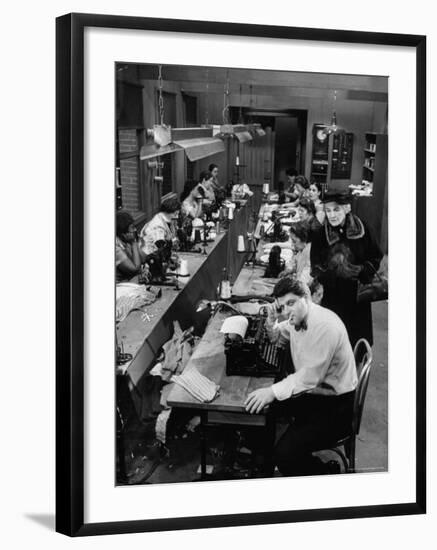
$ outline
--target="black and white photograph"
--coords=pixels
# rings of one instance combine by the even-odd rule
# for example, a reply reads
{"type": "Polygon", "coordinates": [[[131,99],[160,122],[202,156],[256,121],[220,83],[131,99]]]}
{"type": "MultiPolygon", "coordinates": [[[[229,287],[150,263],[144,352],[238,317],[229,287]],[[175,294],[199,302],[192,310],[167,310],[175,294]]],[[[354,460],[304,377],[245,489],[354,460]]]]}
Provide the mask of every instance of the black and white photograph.
{"type": "Polygon", "coordinates": [[[344,74],[118,61],[114,66],[115,108],[114,224],[115,228],[115,328],[116,446],[114,476],[116,486],[234,480],[331,475],[359,475],[388,471],[389,333],[389,213],[388,204],[389,79],[376,74],[344,74]]]}

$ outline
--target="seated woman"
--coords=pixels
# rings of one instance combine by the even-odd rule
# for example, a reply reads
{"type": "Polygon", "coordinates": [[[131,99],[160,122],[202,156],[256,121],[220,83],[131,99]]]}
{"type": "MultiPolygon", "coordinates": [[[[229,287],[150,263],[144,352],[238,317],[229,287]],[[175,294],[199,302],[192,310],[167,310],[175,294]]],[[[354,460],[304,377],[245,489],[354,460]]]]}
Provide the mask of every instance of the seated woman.
{"type": "Polygon", "coordinates": [[[309,226],[310,234],[310,241],[313,234],[321,229],[321,224],[316,217],[316,213],[314,205],[312,201],[302,197],[299,201],[298,209],[299,213],[300,221],[305,223],[309,226]]]}
{"type": "Polygon", "coordinates": [[[140,236],[142,241],[141,246],[141,250],[147,255],[157,251],[158,248],[155,243],[159,241],[169,241],[175,244],[177,240],[175,229],[171,221],[177,217],[180,208],[180,204],[175,193],[169,193],[162,198],[159,212],[148,222],[141,228],[140,236]]]}
{"type": "Polygon", "coordinates": [[[288,200],[285,194],[285,185],[283,181],[279,181],[278,184],[277,188],[278,192],[278,204],[283,204],[287,202],[288,200]]]}
{"type": "Polygon", "coordinates": [[[211,163],[208,168],[208,169],[211,174],[211,185],[214,192],[217,205],[221,205],[226,197],[226,189],[219,184],[218,176],[219,170],[218,165],[211,163]]]}
{"type": "Polygon", "coordinates": [[[309,198],[314,205],[315,209],[315,215],[320,224],[323,224],[325,217],[324,207],[321,198],[322,192],[322,188],[320,183],[314,181],[310,184],[308,192],[309,194],[309,198]]]}
{"type": "Polygon", "coordinates": [[[194,180],[187,180],[185,183],[184,189],[181,194],[181,212],[182,216],[189,216],[193,219],[198,218],[202,215],[203,211],[202,203],[205,197],[205,192],[204,188],[199,186],[194,180]]]}
{"type": "Polygon", "coordinates": [[[234,184],[232,187],[232,196],[233,200],[242,200],[247,199],[253,196],[254,192],[250,190],[250,187],[244,182],[242,182],[238,184],[234,184]]]}
{"type": "Polygon", "coordinates": [[[366,338],[372,346],[373,335],[371,303],[367,302],[362,303],[357,301],[357,292],[359,283],[370,283],[378,269],[382,257],[382,253],[369,227],[359,218],[350,212],[351,206],[351,196],[338,193],[328,193],[323,199],[326,214],[326,218],[322,228],[318,233],[314,234],[311,247],[311,263],[313,276],[317,276],[324,288],[324,293],[322,305],[334,311],[343,320],[353,347],[359,338],[366,338]]]}
{"type": "Polygon", "coordinates": [[[115,253],[116,277],[116,283],[126,281],[141,272],[141,267],[145,260],[145,255],[140,248],[136,229],[134,225],[134,221],[130,213],[121,209],[116,215],[116,230],[115,253]]]}
{"type": "Polygon", "coordinates": [[[268,278],[278,278],[281,272],[284,270],[285,264],[284,260],[281,257],[281,246],[276,245],[271,248],[269,256],[268,265],[266,269],[263,277],[268,278]]]}
{"type": "Polygon", "coordinates": [[[306,177],[302,175],[298,175],[293,178],[294,183],[292,189],[291,185],[285,193],[291,202],[297,205],[297,201],[302,198],[306,198],[308,194],[309,183],[306,177]]]}
{"type": "Polygon", "coordinates": [[[293,260],[291,272],[295,274],[296,278],[308,285],[312,282],[310,257],[311,243],[311,230],[309,225],[305,222],[300,222],[293,224],[290,228],[290,237],[292,245],[293,254],[293,260]]]}
{"type": "Polygon", "coordinates": [[[204,192],[204,200],[203,202],[205,206],[210,206],[214,203],[216,199],[212,181],[212,174],[208,171],[202,171],[199,176],[199,188],[203,188],[204,192]]]}
{"type": "Polygon", "coordinates": [[[288,168],[286,171],[287,183],[287,187],[284,192],[288,200],[294,201],[298,198],[295,194],[294,190],[294,186],[295,178],[297,177],[298,173],[295,168],[288,168]]]}
{"type": "Polygon", "coordinates": [[[322,301],[323,297],[323,286],[315,276],[309,286],[309,287],[313,303],[320,305],[322,301]]]}

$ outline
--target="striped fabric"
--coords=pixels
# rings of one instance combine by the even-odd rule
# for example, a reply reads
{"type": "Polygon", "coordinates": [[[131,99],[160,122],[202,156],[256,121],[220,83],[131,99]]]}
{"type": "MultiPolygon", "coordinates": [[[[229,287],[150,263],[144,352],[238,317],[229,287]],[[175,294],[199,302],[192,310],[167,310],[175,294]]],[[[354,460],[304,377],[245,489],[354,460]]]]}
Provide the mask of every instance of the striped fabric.
{"type": "Polygon", "coordinates": [[[178,384],[198,400],[202,402],[210,402],[218,395],[220,387],[216,384],[201,374],[194,368],[190,368],[189,370],[185,370],[182,375],[172,377],[172,381],[178,384]]]}

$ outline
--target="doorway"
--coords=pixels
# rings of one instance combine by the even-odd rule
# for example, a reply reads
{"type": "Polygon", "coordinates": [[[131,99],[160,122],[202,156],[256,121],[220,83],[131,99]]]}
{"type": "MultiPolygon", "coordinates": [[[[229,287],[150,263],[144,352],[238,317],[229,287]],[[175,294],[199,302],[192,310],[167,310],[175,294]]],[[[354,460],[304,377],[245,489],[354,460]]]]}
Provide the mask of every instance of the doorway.
{"type": "Polygon", "coordinates": [[[286,170],[289,168],[295,168],[299,174],[305,174],[305,158],[307,131],[307,110],[288,109],[284,110],[251,109],[243,108],[244,123],[260,123],[264,128],[269,127],[272,129],[273,135],[272,145],[273,149],[271,156],[273,160],[273,178],[274,188],[278,189],[278,182],[282,181],[286,184],[286,170]]]}

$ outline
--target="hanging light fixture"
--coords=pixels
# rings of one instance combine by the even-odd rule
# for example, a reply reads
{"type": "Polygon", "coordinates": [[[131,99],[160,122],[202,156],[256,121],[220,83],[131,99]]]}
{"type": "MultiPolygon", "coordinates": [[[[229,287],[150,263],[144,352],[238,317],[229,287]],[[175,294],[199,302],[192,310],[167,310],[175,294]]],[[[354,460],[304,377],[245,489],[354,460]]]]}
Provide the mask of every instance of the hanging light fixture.
{"type": "MultiPolygon", "coordinates": [[[[252,115],[250,114],[250,121],[248,125],[247,126],[249,130],[253,137],[262,137],[266,135],[266,133],[262,127],[260,123],[255,123],[251,122],[251,119],[252,115]]],[[[253,97],[252,93],[253,91],[253,87],[251,84],[250,86],[250,113],[253,111],[253,97]]]]}
{"type": "Polygon", "coordinates": [[[331,124],[326,126],[323,130],[323,133],[327,136],[332,135],[330,134],[337,135],[341,134],[345,132],[345,130],[337,124],[336,104],[337,96],[337,90],[334,91],[333,111],[331,119],[331,124]]]}
{"type": "MultiPolygon", "coordinates": [[[[224,105],[222,113],[223,117],[223,122],[220,127],[219,131],[216,135],[223,138],[230,137],[236,138],[241,144],[252,140],[253,139],[246,125],[245,126],[242,122],[235,125],[231,124],[229,117],[229,71],[228,69],[226,83],[224,89],[224,105]]],[[[241,85],[240,88],[240,114],[242,117],[241,108],[241,85]]]]}
{"type": "Polygon", "coordinates": [[[159,65],[158,76],[158,102],[160,123],[147,130],[147,137],[151,141],[142,147],[140,153],[140,160],[145,160],[170,153],[183,150],[190,161],[195,161],[224,151],[224,143],[218,138],[213,136],[213,130],[211,127],[195,128],[172,128],[164,123],[164,117],[163,85],[162,72],[162,65],[159,65]]]}

